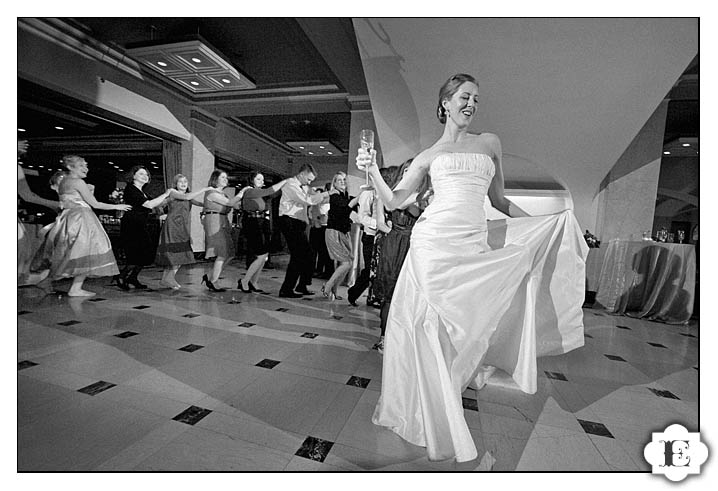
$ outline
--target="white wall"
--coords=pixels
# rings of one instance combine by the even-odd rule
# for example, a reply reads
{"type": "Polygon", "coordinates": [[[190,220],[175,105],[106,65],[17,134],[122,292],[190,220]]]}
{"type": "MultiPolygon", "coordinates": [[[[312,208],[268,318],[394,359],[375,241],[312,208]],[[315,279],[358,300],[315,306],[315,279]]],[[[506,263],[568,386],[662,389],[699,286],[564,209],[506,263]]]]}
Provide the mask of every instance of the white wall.
{"type": "Polygon", "coordinates": [[[570,189],[577,218],[584,229],[595,227],[599,185],[699,50],[697,18],[466,18],[390,18],[385,19],[357,19],[353,21],[378,131],[386,160],[399,162],[433,143],[440,135],[442,128],[435,116],[439,88],[453,73],[464,72],[476,76],[480,84],[479,110],[470,130],[496,133],[501,139],[504,152],[539,164],[570,189]]]}

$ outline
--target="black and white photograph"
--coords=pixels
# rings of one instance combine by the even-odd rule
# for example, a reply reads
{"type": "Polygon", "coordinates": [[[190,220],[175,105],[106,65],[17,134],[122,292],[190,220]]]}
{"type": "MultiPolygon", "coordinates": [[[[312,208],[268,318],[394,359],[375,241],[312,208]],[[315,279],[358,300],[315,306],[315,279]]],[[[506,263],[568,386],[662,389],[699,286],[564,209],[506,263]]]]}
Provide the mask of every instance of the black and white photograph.
{"type": "Polygon", "coordinates": [[[700,331],[700,313],[710,307],[710,272],[701,307],[699,229],[711,230],[710,211],[700,214],[700,40],[706,23],[690,9],[620,15],[538,16],[535,9],[495,17],[456,6],[421,17],[405,4],[402,16],[356,7],[347,15],[284,12],[242,15],[238,9],[186,16],[146,16],[138,9],[98,16],[81,9],[64,9],[73,16],[17,16],[17,180],[16,457],[9,470],[20,475],[55,473],[219,473],[234,487],[232,473],[290,474],[333,473],[346,485],[358,473],[439,474],[481,487],[481,473],[511,477],[617,477],[642,488],[679,483],[707,485],[716,434],[706,430],[711,373],[700,377],[712,355],[700,331]]]}

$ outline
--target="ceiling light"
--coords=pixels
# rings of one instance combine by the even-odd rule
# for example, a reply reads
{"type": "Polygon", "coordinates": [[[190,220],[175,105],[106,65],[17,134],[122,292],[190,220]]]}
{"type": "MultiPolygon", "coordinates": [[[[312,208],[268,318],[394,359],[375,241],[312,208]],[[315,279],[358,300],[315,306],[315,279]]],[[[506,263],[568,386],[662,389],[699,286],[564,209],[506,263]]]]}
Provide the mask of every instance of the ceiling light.
{"type": "Polygon", "coordinates": [[[287,141],[286,144],[294,149],[299,153],[307,155],[342,155],[342,151],[329,141],[324,140],[322,141],[287,141]]]}
{"type": "Polygon", "coordinates": [[[190,85],[191,84],[195,86],[199,86],[199,83],[193,80],[194,81],[190,81],[190,85]]]}
{"type": "Polygon", "coordinates": [[[672,153],[669,151],[664,151],[663,154],[665,155],[669,155],[672,153]]]}
{"type": "Polygon", "coordinates": [[[682,146],[685,147],[690,147],[690,144],[688,143],[683,143],[682,146]]]}
{"type": "Polygon", "coordinates": [[[257,87],[250,78],[233,66],[226,57],[199,36],[195,39],[180,42],[166,43],[155,41],[134,45],[138,47],[128,48],[127,53],[151,69],[185,88],[193,93],[208,93],[221,91],[253,89],[257,87]],[[192,84],[190,80],[196,80],[198,84],[192,84]],[[160,58],[165,65],[159,63],[160,58]]]}
{"type": "Polygon", "coordinates": [[[26,130],[22,128],[18,128],[18,131],[21,132],[25,132],[26,130]]]}
{"type": "Polygon", "coordinates": [[[153,161],[149,162],[153,165],[157,165],[156,162],[153,161]]]}
{"type": "Polygon", "coordinates": [[[60,130],[64,130],[64,128],[59,126],[55,126],[55,129],[60,130]]]}
{"type": "Polygon", "coordinates": [[[157,64],[158,65],[163,67],[167,67],[168,66],[167,63],[166,63],[162,61],[158,61],[157,64]]]}

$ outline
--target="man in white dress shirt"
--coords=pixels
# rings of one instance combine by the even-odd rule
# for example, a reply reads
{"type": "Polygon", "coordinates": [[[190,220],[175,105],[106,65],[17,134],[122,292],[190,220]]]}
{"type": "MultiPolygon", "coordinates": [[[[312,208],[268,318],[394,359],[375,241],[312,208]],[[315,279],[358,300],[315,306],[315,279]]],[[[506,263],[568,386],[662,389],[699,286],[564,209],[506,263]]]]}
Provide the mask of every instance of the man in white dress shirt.
{"type": "Polygon", "coordinates": [[[298,174],[294,177],[289,178],[283,187],[279,207],[279,227],[286,240],[290,255],[290,259],[282,286],[280,287],[279,296],[286,298],[297,298],[315,293],[308,290],[306,286],[311,283],[313,269],[311,248],[306,233],[308,221],[307,208],[323,201],[331,193],[325,192],[310,195],[302,186],[309,186],[316,177],[316,172],[311,164],[305,164],[300,167],[298,174]]]}

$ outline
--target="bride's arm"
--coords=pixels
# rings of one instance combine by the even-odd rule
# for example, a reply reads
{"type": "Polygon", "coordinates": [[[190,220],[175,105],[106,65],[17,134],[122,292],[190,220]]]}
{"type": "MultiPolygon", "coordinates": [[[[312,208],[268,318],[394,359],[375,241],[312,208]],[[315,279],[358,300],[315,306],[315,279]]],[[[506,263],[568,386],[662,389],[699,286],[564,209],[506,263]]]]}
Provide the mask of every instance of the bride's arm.
{"type": "Polygon", "coordinates": [[[493,151],[492,159],[495,166],[495,174],[489,187],[488,193],[492,206],[506,215],[510,217],[528,217],[530,215],[519,207],[505,196],[504,183],[504,179],[502,167],[502,152],[500,140],[496,135],[486,134],[490,139],[491,147],[493,151]]]}
{"type": "Polygon", "coordinates": [[[369,173],[380,197],[389,211],[400,207],[418,187],[428,171],[428,160],[419,155],[412,163],[397,186],[393,190],[386,184],[381,175],[375,160],[376,153],[373,149],[369,155],[364,149],[359,149],[359,154],[356,159],[357,165],[362,171],[367,165],[369,168],[369,173]]]}

